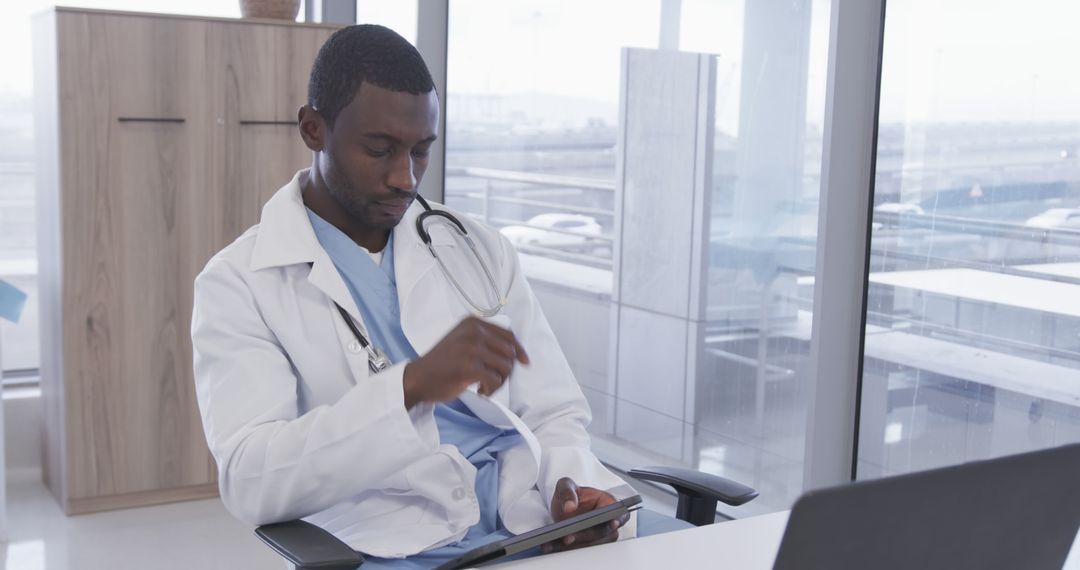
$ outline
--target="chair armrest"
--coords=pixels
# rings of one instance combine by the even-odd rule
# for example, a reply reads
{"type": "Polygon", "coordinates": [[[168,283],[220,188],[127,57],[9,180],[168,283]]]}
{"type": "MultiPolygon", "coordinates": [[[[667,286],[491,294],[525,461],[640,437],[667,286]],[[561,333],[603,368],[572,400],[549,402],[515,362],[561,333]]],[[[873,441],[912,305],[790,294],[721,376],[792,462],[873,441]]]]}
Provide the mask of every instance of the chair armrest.
{"type": "Polygon", "coordinates": [[[757,497],[758,493],[755,489],[725,478],[686,468],[655,466],[631,469],[628,474],[638,479],[666,484],[674,488],[678,495],[677,518],[699,526],[711,524],[715,521],[716,502],[720,501],[732,506],[742,505],[757,497]]]}
{"type": "Polygon", "coordinates": [[[263,525],[255,529],[255,534],[265,543],[300,570],[314,569],[325,570],[356,570],[363,562],[363,558],[360,554],[328,532],[317,526],[301,520],[294,520],[287,522],[263,525]]]}

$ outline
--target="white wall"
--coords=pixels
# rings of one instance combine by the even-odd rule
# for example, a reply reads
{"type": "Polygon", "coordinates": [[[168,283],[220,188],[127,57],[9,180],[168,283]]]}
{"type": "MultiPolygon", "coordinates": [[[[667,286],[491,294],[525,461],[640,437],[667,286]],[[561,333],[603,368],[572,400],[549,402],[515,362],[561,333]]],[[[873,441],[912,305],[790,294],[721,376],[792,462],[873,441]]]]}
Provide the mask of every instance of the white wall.
{"type": "MultiPolygon", "coordinates": [[[[6,442],[4,436],[6,430],[3,424],[3,406],[0,404],[0,543],[8,541],[6,504],[6,471],[4,457],[5,455],[4,450],[6,442]]],[[[0,371],[0,382],[2,382],[3,376],[2,368],[0,371]]],[[[2,391],[0,391],[0,396],[2,396],[2,391]]]]}
{"type": "MultiPolygon", "coordinates": [[[[578,268],[576,277],[590,282],[570,283],[572,272],[556,273],[562,277],[561,283],[533,267],[526,267],[525,272],[574,374],[589,401],[593,414],[593,421],[590,427],[591,433],[609,435],[614,432],[614,387],[609,372],[609,359],[611,319],[610,273],[599,270],[584,271],[578,268]]],[[[523,260],[523,265],[534,264],[536,260],[523,260]]]]}
{"type": "Polygon", "coordinates": [[[4,448],[6,455],[6,468],[8,479],[40,478],[42,463],[42,421],[40,391],[36,389],[22,388],[18,389],[6,389],[3,396],[4,448]]]}

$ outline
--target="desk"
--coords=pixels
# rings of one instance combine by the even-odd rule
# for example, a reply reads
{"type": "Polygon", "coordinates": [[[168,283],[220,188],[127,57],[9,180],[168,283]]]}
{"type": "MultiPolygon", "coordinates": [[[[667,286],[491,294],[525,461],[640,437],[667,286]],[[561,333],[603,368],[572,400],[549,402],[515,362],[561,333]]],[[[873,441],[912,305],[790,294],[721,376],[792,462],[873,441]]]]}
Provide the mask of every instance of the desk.
{"type": "Polygon", "coordinates": [[[569,568],[618,568],[622,570],[655,570],[665,568],[715,568],[720,559],[723,567],[744,570],[766,570],[772,567],[788,517],[788,510],[770,514],[717,524],[550,555],[499,565],[494,568],[513,570],[561,570],[569,568]]]}
{"type": "MultiPolygon", "coordinates": [[[[765,515],[616,543],[550,555],[494,566],[505,570],[563,570],[569,568],[617,568],[621,570],[653,570],[669,568],[729,568],[743,570],[767,570],[772,568],[789,515],[788,510],[765,515]]],[[[1080,570],[1080,533],[1062,570],[1080,570]]]]}

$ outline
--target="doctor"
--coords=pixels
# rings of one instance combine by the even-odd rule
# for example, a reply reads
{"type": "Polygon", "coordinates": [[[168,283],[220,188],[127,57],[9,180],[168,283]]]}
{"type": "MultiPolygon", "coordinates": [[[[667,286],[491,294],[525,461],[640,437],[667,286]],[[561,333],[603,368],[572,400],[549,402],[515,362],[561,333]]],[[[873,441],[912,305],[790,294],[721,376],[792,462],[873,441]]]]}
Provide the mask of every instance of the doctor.
{"type": "MultiPolygon", "coordinates": [[[[325,528],[370,559],[364,567],[428,567],[481,544],[603,506],[634,492],[592,455],[586,430],[591,412],[519,266],[515,251],[499,233],[457,214],[505,300],[497,316],[483,320],[451,279],[461,281],[465,294],[484,298],[483,279],[465,245],[444,225],[430,229],[436,260],[414,227],[423,209],[415,200],[437,131],[439,107],[432,80],[417,50],[386,27],[350,26],[335,33],[320,50],[311,72],[308,103],[298,113],[300,136],[313,153],[313,163],[280,189],[263,208],[260,222],[215,256],[196,280],[192,333],[197,394],[207,439],[219,469],[221,497],[234,516],[255,525],[302,518],[325,528]]],[[[568,537],[544,550],[572,548],[616,540],[626,519],[568,537]]]]}

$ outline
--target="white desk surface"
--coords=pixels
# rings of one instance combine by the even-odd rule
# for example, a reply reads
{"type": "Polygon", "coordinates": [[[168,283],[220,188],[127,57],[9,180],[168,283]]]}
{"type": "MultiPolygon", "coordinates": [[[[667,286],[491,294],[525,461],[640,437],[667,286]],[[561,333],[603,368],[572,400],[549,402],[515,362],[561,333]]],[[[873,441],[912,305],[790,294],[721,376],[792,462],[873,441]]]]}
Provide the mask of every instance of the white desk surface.
{"type": "Polygon", "coordinates": [[[580,568],[618,568],[622,570],[655,570],[665,568],[712,568],[723,567],[744,570],[771,569],[782,537],[789,513],[784,511],[760,516],[576,550],[493,566],[493,568],[512,570],[532,570],[580,568]]]}
{"type": "MultiPolygon", "coordinates": [[[[559,570],[583,568],[618,568],[622,570],[655,570],[660,569],[727,568],[743,570],[769,570],[773,566],[790,512],[783,511],[749,518],[577,550],[492,566],[501,570],[559,570]]],[[[1080,534],[1079,534],[1062,570],[1080,570],[1080,534]]]]}

